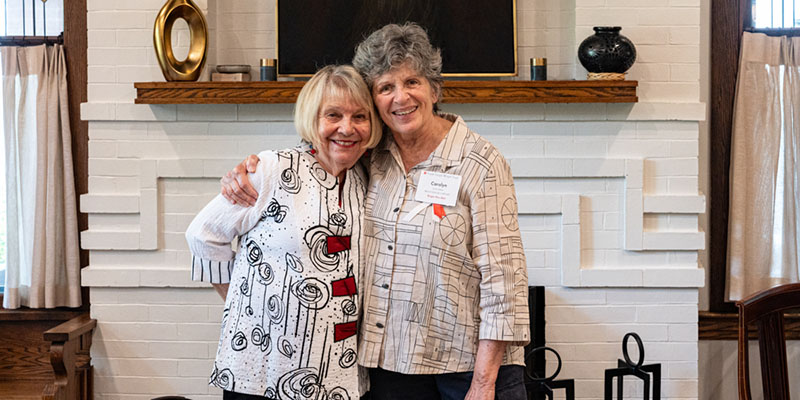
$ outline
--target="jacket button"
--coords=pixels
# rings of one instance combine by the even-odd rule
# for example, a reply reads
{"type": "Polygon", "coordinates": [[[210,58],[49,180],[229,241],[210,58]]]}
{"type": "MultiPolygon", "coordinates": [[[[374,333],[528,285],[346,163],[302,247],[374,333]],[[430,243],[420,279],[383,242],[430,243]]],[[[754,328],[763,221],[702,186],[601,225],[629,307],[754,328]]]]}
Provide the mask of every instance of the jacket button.
{"type": "Polygon", "coordinates": [[[380,322],[376,323],[376,327],[378,328],[382,328],[381,329],[385,326],[381,323],[380,322]]]}

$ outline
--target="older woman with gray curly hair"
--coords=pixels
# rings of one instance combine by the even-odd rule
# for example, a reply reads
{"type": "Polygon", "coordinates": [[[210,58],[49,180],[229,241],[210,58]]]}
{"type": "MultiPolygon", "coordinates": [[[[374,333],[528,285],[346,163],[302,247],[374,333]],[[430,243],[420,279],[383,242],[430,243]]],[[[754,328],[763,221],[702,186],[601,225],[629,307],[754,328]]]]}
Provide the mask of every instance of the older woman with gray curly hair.
{"type": "MultiPolygon", "coordinates": [[[[526,263],[517,222],[517,206],[512,175],[507,162],[492,144],[469,128],[461,117],[437,110],[442,91],[441,54],[430,43],[426,32],[414,23],[388,25],[372,33],[358,46],[352,63],[369,85],[376,108],[389,133],[369,156],[369,181],[362,232],[362,312],[358,352],[359,364],[369,368],[372,399],[526,399],[523,381],[524,346],[529,340],[526,263]]],[[[254,200],[242,179],[246,161],[223,179],[223,192],[232,201],[247,204],[254,200]]]]}

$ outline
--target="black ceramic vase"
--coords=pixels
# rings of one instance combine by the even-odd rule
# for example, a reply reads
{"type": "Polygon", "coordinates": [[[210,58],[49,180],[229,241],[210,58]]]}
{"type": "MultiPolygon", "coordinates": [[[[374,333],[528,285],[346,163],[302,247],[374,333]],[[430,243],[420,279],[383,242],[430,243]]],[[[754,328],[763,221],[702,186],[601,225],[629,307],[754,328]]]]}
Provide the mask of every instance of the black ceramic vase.
{"type": "Polygon", "coordinates": [[[585,39],[580,45],[578,51],[578,57],[581,63],[587,71],[594,73],[623,73],[631,67],[636,59],[636,52],[635,47],[631,41],[626,37],[619,34],[621,27],[594,27],[595,34],[585,39]]]}

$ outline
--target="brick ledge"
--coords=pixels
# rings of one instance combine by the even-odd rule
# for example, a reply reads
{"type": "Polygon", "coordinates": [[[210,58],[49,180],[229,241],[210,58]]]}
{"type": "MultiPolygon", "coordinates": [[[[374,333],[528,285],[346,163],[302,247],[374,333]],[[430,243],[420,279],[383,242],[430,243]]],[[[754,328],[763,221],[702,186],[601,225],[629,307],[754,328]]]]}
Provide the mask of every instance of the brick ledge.
{"type": "MultiPolygon", "coordinates": [[[[482,110],[495,108],[502,111],[503,121],[558,121],[562,122],[589,121],[706,121],[706,104],[699,102],[640,102],[638,103],[627,103],[551,104],[478,104],[482,110]]],[[[81,104],[81,119],[85,121],[184,121],[179,111],[194,108],[223,107],[231,107],[235,110],[242,105],[155,105],[114,102],[89,102],[81,104]]],[[[274,112],[264,113],[261,117],[250,112],[246,118],[238,122],[270,121],[291,121],[291,112],[285,104],[243,105],[250,111],[259,108],[276,110],[287,108],[286,116],[276,116],[274,112]]],[[[475,104],[446,104],[442,106],[445,111],[458,113],[465,108],[475,107],[475,104]]],[[[234,111],[233,116],[228,122],[237,122],[234,111]]],[[[493,116],[486,121],[497,121],[493,116]]]]}
{"type": "MultiPolygon", "coordinates": [[[[641,288],[670,288],[699,287],[703,285],[704,271],[699,268],[678,268],[674,267],[656,268],[617,268],[583,269],[579,272],[584,276],[583,287],[618,287],[641,288]],[[639,279],[630,279],[630,275],[635,275],[639,279]]],[[[176,287],[185,288],[208,287],[207,283],[191,281],[189,268],[175,267],[146,268],[128,267],[96,266],[90,265],[82,270],[82,286],[89,287],[176,287]]]]}
{"type": "Polygon", "coordinates": [[[90,266],[82,268],[81,285],[85,287],[209,287],[208,283],[192,281],[188,264],[185,268],[173,267],[145,268],[131,267],[90,266]]]}

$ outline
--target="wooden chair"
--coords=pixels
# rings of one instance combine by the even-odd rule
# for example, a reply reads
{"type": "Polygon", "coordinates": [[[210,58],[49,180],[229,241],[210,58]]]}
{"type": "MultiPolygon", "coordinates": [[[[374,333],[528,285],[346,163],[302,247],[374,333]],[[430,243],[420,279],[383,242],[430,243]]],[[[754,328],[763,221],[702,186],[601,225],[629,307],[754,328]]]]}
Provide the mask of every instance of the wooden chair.
{"type": "Polygon", "coordinates": [[[790,400],[783,311],[800,308],[800,283],[794,283],[775,287],[755,294],[736,303],[739,310],[738,329],[738,372],[739,398],[743,400],[751,400],[750,388],[748,347],[749,337],[748,325],[754,323],[758,328],[759,351],[761,363],[761,371],[764,399],[777,400],[790,400]]]}
{"type": "Polygon", "coordinates": [[[90,318],[88,314],[84,314],[62,323],[50,319],[36,320],[26,320],[24,313],[19,313],[24,317],[16,320],[0,320],[0,400],[88,400],[92,398],[92,370],[90,352],[92,333],[97,321],[90,318]]]}

